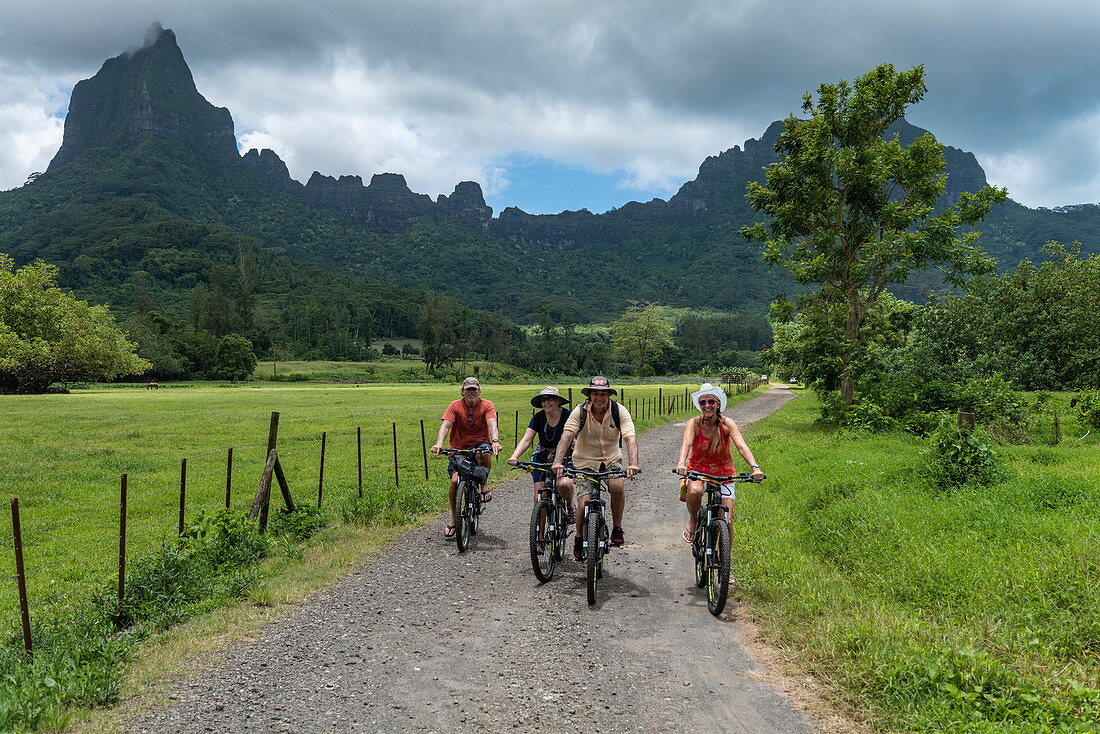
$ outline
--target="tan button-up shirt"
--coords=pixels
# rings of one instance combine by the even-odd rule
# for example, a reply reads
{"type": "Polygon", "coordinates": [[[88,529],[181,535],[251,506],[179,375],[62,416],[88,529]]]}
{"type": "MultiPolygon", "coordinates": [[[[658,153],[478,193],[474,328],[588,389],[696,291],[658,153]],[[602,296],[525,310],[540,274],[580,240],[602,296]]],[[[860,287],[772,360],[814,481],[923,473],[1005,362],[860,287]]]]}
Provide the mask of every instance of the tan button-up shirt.
{"type": "MultiPolygon", "coordinates": [[[[590,408],[586,406],[587,416],[584,428],[576,436],[572,461],[574,466],[580,469],[598,470],[601,463],[609,467],[612,463],[622,461],[622,452],[619,446],[620,431],[623,438],[636,435],[632,418],[625,406],[618,404],[620,429],[616,429],[612,415],[612,407],[608,406],[602,421],[597,421],[592,413],[590,408]]],[[[570,413],[563,430],[576,432],[580,426],[580,409],[575,409],[570,413]]]]}

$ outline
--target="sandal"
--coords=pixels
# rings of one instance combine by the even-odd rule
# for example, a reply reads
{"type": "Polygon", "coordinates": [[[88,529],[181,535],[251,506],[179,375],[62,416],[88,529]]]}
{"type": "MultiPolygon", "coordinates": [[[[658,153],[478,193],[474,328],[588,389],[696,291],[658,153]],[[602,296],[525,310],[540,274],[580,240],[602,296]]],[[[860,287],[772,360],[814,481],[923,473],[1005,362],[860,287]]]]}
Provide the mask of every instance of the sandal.
{"type": "Polygon", "coordinates": [[[493,498],[492,492],[488,490],[481,490],[481,502],[484,504],[491,502],[493,498]]]}
{"type": "Polygon", "coordinates": [[[694,539],[694,532],[686,528],[682,532],[683,541],[689,544],[692,544],[694,539]]]}
{"type": "Polygon", "coordinates": [[[445,526],[443,534],[444,539],[453,540],[456,536],[457,530],[457,526],[449,524],[445,526]]]}

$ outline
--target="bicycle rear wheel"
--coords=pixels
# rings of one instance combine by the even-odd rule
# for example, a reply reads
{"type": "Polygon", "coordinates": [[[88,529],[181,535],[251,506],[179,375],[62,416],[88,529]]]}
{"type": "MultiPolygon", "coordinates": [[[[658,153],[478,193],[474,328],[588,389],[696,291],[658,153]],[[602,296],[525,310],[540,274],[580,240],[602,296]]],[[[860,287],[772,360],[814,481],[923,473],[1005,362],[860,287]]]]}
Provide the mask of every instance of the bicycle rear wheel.
{"type": "Polygon", "coordinates": [[[726,604],[728,593],[730,566],[730,541],[729,526],[723,518],[712,521],[708,539],[710,554],[707,565],[707,578],[708,608],[711,613],[716,616],[720,615],[726,604]]]}
{"type": "Polygon", "coordinates": [[[544,499],[539,501],[533,509],[530,524],[529,538],[532,567],[536,577],[542,584],[550,581],[553,576],[556,564],[557,539],[556,538],[558,522],[556,508],[552,502],[544,499]]]}
{"type": "Polygon", "coordinates": [[[697,521],[695,535],[692,545],[692,550],[695,562],[695,583],[697,587],[702,588],[707,584],[707,557],[706,553],[707,533],[707,529],[705,525],[705,513],[701,511],[697,517],[697,521]]]}
{"type": "Polygon", "coordinates": [[[457,513],[456,542],[459,552],[465,552],[469,545],[471,535],[470,528],[470,512],[471,506],[467,495],[471,490],[471,482],[464,480],[459,483],[455,500],[457,513]]]}

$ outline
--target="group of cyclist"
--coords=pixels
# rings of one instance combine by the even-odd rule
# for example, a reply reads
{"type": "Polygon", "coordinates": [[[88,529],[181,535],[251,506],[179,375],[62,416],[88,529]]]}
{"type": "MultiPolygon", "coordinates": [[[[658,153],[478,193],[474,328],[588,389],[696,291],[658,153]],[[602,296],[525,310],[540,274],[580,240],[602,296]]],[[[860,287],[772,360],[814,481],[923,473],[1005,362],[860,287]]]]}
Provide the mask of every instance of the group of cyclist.
{"type": "MultiPolygon", "coordinates": [[[[550,463],[557,481],[556,486],[569,508],[568,521],[577,525],[572,555],[581,561],[585,499],[591,494],[590,483],[580,478],[576,485],[564,472],[566,466],[597,472],[621,470],[631,479],[640,471],[635,426],[627,407],[611,399],[618,393],[604,376],[596,376],[581,391],[586,399],[572,411],[566,408],[570,401],[553,386],[544,387],[530,402],[537,410],[507,462],[512,466],[534,444],[533,462],[550,463]]],[[[728,401],[722,388],[705,382],[691,397],[700,414],[686,423],[675,471],[683,477],[692,471],[721,476],[736,474],[731,450],[735,449],[748,464],[754,481],[764,476],[735,422],[722,414],[728,401]]],[[[492,402],[482,397],[478,378],[468,377],[462,384],[462,398],[451,403],[442,417],[442,423],[431,453],[438,454],[448,436],[451,449],[489,449],[475,457],[485,477],[501,447],[497,414],[492,402]]],[[[610,478],[606,484],[611,497],[612,529],[609,543],[615,547],[624,545],[625,486],[622,478],[610,478]]],[[[704,491],[704,481],[684,481],[680,499],[687,504],[688,522],[682,534],[686,543],[693,543],[697,516],[704,491]]],[[[455,498],[460,476],[454,458],[449,466],[451,521],[444,530],[444,538],[455,538],[457,522],[455,498]]],[[[734,498],[734,483],[721,486],[722,504],[732,513],[734,498]]],[[[536,501],[547,477],[544,471],[532,472],[536,501]]],[[[493,499],[482,478],[482,503],[493,499]]]]}

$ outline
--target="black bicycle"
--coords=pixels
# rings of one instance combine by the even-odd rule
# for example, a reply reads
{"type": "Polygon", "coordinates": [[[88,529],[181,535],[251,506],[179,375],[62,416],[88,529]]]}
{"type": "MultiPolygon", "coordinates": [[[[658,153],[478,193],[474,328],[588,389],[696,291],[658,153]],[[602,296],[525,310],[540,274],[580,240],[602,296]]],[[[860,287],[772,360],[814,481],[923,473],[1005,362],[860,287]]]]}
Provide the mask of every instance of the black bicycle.
{"type": "Polygon", "coordinates": [[[468,449],[439,449],[439,456],[456,456],[453,465],[459,476],[459,480],[455,499],[457,522],[455,528],[455,539],[459,552],[463,552],[468,548],[471,537],[477,534],[479,518],[483,510],[481,495],[481,489],[488,472],[487,468],[479,466],[475,460],[478,454],[491,453],[491,449],[479,447],[468,449]]]}
{"type": "Polygon", "coordinates": [[[564,475],[586,481],[588,487],[582,487],[578,481],[577,490],[578,496],[585,494],[590,490],[590,497],[585,503],[584,519],[580,530],[582,542],[582,559],[586,564],[586,580],[588,605],[596,603],[599,579],[603,577],[603,559],[610,547],[609,533],[606,512],[606,503],[601,494],[609,478],[626,477],[626,471],[619,469],[597,472],[566,467],[564,475]]]}
{"type": "Polygon", "coordinates": [[[706,498],[698,513],[692,547],[695,569],[695,582],[698,587],[706,587],[709,612],[718,617],[724,609],[728,596],[731,561],[730,548],[730,528],[725,506],[721,502],[721,485],[738,482],[757,482],[750,473],[731,476],[718,476],[689,470],[684,476],[690,481],[701,481],[705,483],[706,498]]]}
{"type": "Polygon", "coordinates": [[[529,534],[530,552],[533,571],[540,583],[546,583],[552,579],[557,563],[562,559],[570,531],[567,502],[556,489],[557,477],[551,469],[551,463],[528,462],[518,461],[514,467],[528,472],[537,471],[545,472],[544,485],[539,493],[539,498],[532,510],[529,534]]]}

